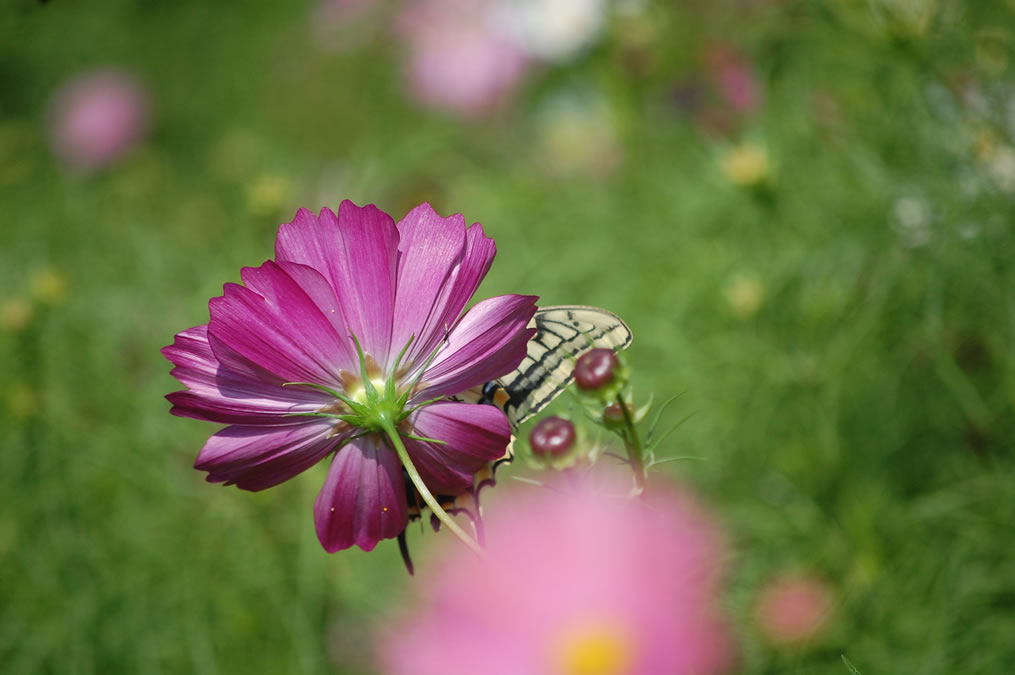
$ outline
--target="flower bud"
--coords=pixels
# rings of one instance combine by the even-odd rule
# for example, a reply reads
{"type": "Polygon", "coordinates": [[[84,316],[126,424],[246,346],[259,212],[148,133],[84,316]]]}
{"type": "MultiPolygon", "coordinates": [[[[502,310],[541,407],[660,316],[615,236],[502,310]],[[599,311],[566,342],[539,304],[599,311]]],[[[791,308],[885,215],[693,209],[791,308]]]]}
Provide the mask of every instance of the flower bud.
{"type": "Polygon", "coordinates": [[[542,419],[530,433],[529,440],[531,448],[535,454],[557,457],[562,455],[569,451],[574,444],[576,437],[574,425],[568,420],[555,416],[542,419]]]}
{"type": "MultiPolygon", "coordinates": [[[[602,416],[603,424],[610,429],[616,429],[624,427],[626,423],[624,412],[619,403],[612,402],[603,409],[602,416]]],[[[629,414],[634,415],[633,407],[629,403],[627,406],[629,414]]]]}
{"type": "Polygon", "coordinates": [[[599,389],[613,381],[615,376],[615,372],[619,365],[619,360],[612,350],[605,348],[598,348],[590,351],[580,357],[577,361],[574,371],[575,380],[580,389],[589,390],[599,389]]]}

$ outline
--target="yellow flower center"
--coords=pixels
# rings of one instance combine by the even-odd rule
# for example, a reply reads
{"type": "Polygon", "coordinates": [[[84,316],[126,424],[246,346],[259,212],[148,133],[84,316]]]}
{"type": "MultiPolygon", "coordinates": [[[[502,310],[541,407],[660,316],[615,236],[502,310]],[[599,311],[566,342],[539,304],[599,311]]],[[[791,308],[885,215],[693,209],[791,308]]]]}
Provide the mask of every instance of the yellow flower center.
{"type": "MultiPolygon", "coordinates": [[[[365,386],[360,381],[356,386],[346,393],[350,398],[359,403],[366,404],[369,402],[365,386]]],[[[371,378],[370,380],[377,392],[383,396],[386,384],[385,380],[378,378],[371,378]]]]}
{"type": "Polygon", "coordinates": [[[632,638],[624,631],[615,626],[593,623],[568,632],[557,642],[555,652],[557,671],[561,675],[624,675],[630,672],[634,664],[635,649],[632,638]]]}

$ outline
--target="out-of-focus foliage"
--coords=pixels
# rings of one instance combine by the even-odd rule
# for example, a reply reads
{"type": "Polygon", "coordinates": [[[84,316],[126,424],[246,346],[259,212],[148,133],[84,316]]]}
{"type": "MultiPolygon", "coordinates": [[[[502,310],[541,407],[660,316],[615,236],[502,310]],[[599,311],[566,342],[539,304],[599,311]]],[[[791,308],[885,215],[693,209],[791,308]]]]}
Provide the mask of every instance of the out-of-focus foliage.
{"type": "MultiPolygon", "coordinates": [[[[674,421],[696,412],[671,438],[672,454],[702,458],[667,465],[667,471],[709,497],[728,524],[734,544],[728,601],[741,641],[744,673],[843,673],[842,652],[862,673],[1002,673],[1015,661],[1015,576],[1010,543],[1015,533],[1015,232],[1015,4],[947,0],[750,0],[587,3],[605,14],[520,50],[506,87],[478,106],[434,105],[411,75],[427,35],[463,40],[462,33],[427,33],[394,3],[249,3],[13,0],[0,17],[0,465],[0,660],[4,672],[369,672],[371,627],[399,607],[408,586],[395,545],[328,556],[317,545],[311,513],[322,470],[257,495],[205,484],[191,464],[211,426],[170,417],[161,395],[177,387],[158,351],[177,330],[207,321],[206,299],[270,256],[274,230],[300,206],[318,208],[348,198],[400,214],[422,200],[482,222],[501,252],[480,294],[537,293],[545,302],[602,305],[625,317],[637,337],[628,354],[637,393],[684,394],[670,409],[674,421]],[[55,131],[68,81],[110,68],[129,75],[142,91],[146,122],[95,164],[66,164],[55,131]],[[769,645],[754,621],[760,588],[787,573],[814,574],[832,586],[833,612],[821,634],[789,649],[769,645]]],[[[480,68],[482,31],[471,57],[451,61],[480,68]]],[[[415,549],[434,539],[412,532],[415,549]]]]}

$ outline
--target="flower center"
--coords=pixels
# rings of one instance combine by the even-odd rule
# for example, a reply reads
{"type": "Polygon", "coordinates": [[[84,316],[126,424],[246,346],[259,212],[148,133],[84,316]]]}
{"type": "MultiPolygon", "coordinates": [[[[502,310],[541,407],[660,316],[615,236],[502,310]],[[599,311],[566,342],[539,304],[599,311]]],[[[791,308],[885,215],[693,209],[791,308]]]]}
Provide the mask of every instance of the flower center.
{"type": "Polygon", "coordinates": [[[635,650],[633,641],[627,633],[614,625],[604,624],[590,624],[568,632],[557,642],[555,651],[557,671],[561,675],[624,675],[630,672],[634,662],[635,650]]]}
{"type": "MultiPolygon", "coordinates": [[[[348,396],[355,401],[365,405],[370,403],[366,386],[361,382],[347,392],[348,396]]],[[[369,380],[377,392],[385,392],[386,381],[378,377],[374,377],[369,380]]]]}

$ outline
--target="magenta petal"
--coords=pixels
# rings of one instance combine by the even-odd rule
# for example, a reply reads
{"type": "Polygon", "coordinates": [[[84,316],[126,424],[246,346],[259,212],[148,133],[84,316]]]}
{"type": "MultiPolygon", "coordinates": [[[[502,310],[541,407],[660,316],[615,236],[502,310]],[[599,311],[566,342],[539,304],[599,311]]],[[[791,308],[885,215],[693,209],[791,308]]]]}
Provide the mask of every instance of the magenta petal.
{"type": "Polygon", "coordinates": [[[326,551],[333,552],[357,545],[368,552],[382,539],[395,537],[404,530],[408,521],[407,502],[400,461],[395,453],[382,444],[379,437],[372,435],[348,444],[337,452],[328,472],[325,482],[315,502],[315,522],[318,538],[326,551]]]}
{"type": "Polygon", "coordinates": [[[511,437],[511,430],[505,414],[495,406],[453,402],[442,402],[425,406],[410,418],[414,435],[445,441],[442,445],[405,438],[406,448],[417,469],[432,492],[444,495],[457,495],[472,485],[474,473],[487,463],[502,458],[511,437]]]}
{"type": "Polygon", "coordinates": [[[457,313],[449,321],[442,311],[449,291],[446,285],[462,258],[465,250],[466,234],[464,217],[458,213],[446,219],[437,214],[428,203],[424,203],[410,211],[397,225],[400,234],[397,289],[394,308],[394,322],[392,328],[392,348],[398,352],[414,334],[416,339],[406,356],[406,363],[412,363],[424,359],[434,349],[457,318],[457,313]]]}
{"type": "Polygon", "coordinates": [[[496,253],[493,239],[486,237],[480,224],[476,223],[466,232],[466,244],[462,259],[453,267],[434,305],[428,325],[434,329],[424,328],[423,336],[430,330],[429,336],[424,344],[420,344],[419,355],[421,359],[428,357],[446,335],[446,329],[454,326],[459,319],[465,306],[473,295],[487,273],[496,253]]]}
{"type": "MultiPolygon", "coordinates": [[[[245,358],[288,382],[311,382],[331,386],[339,380],[339,370],[352,368],[354,364],[347,350],[346,339],[338,334],[313,297],[291,276],[274,262],[268,261],[258,268],[243,268],[242,277],[249,288],[233,284],[225,284],[223,297],[213,298],[209,303],[210,315],[209,334],[245,358]]],[[[214,351],[216,344],[213,339],[209,341],[214,351]]]]}
{"type": "Polygon", "coordinates": [[[526,344],[535,331],[526,327],[536,309],[537,296],[505,295],[484,300],[472,307],[450,333],[447,342],[423,376],[428,387],[416,397],[421,399],[456,394],[501,376],[516,368],[526,354],[526,344]]]}
{"type": "Polygon", "coordinates": [[[223,366],[214,355],[208,341],[207,326],[201,325],[179,333],[172,344],[161,351],[176,366],[170,373],[189,389],[172,393],[166,397],[173,405],[172,414],[225,424],[288,425],[305,423],[305,418],[293,417],[291,413],[315,411],[334,399],[319,391],[285,388],[277,378],[268,380],[245,373],[237,372],[223,366]]]}
{"type": "Polygon", "coordinates": [[[276,242],[276,256],[279,261],[288,261],[312,267],[327,278],[341,302],[341,312],[349,330],[355,335],[365,350],[383,364],[389,352],[399,237],[392,218],[372,205],[359,207],[346,199],[341,203],[337,217],[330,209],[323,208],[318,219],[305,209],[300,209],[292,223],[281,225],[276,242]]]}
{"type": "Polygon", "coordinates": [[[225,428],[212,436],[201,450],[194,467],[208,472],[207,481],[234,484],[246,490],[257,491],[279,484],[301,473],[327,455],[342,438],[338,437],[328,438],[334,424],[330,421],[313,421],[294,427],[281,427],[236,425],[225,428]]]}

